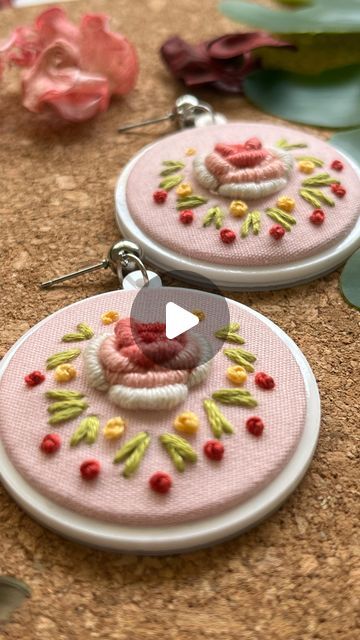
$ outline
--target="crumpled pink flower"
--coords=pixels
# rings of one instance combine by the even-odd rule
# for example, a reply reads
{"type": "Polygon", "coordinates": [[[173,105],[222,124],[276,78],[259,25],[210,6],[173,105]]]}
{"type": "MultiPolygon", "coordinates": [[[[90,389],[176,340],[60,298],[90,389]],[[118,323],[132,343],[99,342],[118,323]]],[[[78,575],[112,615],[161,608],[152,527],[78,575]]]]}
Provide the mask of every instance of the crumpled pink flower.
{"type": "Polygon", "coordinates": [[[252,54],[253,50],[263,47],[287,47],[292,46],[287,43],[276,39],[264,32],[251,32],[247,33],[240,33],[226,34],[210,41],[205,41],[195,45],[190,45],[181,38],[177,36],[172,37],[165,41],[160,50],[161,56],[175,77],[183,80],[186,86],[193,87],[209,84],[220,90],[236,93],[242,92],[243,79],[259,65],[258,61],[252,54]]]}
{"type": "Polygon", "coordinates": [[[23,105],[32,112],[38,113],[48,109],[55,110],[59,116],[66,120],[77,122],[87,120],[107,109],[111,95],[124,95],[134,87],[138,73],[138,62],[136,52],[132,44],[123,36],[109,31],[107,17],[101,14],[88,14],[83,16],[79,27],[73,24],[62,9],[55,7],[40,14],[32,27],[19,27],[11,35],[7,42],[0,46],[0,74],[5,64],[15,64],[23,68],[22,77],[23,105]]]}

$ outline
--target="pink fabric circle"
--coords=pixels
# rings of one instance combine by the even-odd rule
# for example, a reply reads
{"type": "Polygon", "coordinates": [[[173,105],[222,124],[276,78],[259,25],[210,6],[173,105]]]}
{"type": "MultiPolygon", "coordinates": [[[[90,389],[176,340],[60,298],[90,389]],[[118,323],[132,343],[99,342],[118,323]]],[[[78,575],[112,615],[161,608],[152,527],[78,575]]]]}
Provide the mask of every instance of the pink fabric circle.
{"type": "MultiPolygon", "coordinates": [[[[264,371],[276,380],[275,390],[267,391],[255,386],[255,374],[249,374],[246,388],[257,398],[259,405],[254,409],[222,405],[221,410],[235,427],[235,435],[222,437],[226,452],[221,462],[215,463],[202,454],[205,442],[213,437],[201,403],[219,388],[232,386],[225,376],[227,367],[232,364],[221,351],[214,358],[212,368],[206,381],[190,390],[187,400],[172,410],[156,412],[123,410],[111,404],[106,395],[87,386],[81,356],[73,362],[79,374],[75,381],[62,385],[55,383],[51,371],[46,372],[46,381],[32,389],[26,386],[23,376],[34,370],[45,371],[45,361],[49,356],[71,346],[60,341],[63,335],[74,329],[79,322],[86,322],[99,334],[113,334],[113,326],[103,327],[100,316],[110,309],[118,311],[122,317],[128,317],[134,297],[134,292],[114,292],[93,297],[71,306],[50,317],[29,336],[13,355],[1,379],[0,406],[0,435],[9,459],[21,475],[44,496],[58,504],[97,520],[136,525],[164,525],[192,521],[220,513],[242,503],[265,487],[284,467],[294,452],[304,427],[306,408],[306,393],[301,372],[288,347],[264,322],[229,301],[230,319],[241,323],[240,333],[246,340],[244,348],[257,355],[256,371],[264,371]],[[183,411],[193,411],[201,418],[198,434],[188,438],[198,454],[198,463],[188,466],[184,473],[178,473],[157,438],[161,433],[174,432],[172,425],[175,417],[183,411]],[[90,407],[82,416],[62,425],[49,426],[45,391],[54,388],[80,390],[86,394],[90,407]],[[82,417],[96,413],[101,423],[101,430],[109,418],[121,415],[127,423],[126,435],[118,441],[106,441],[101,431],[95,445],[81,444],[71,449],[68,441],[82,417]],[[152,435],[150,446],[136,474],[127,480],[121,475],[122,465],[113,465],[114,452],[143,429],[152,435]],[[148,480],[157,470],[169,473],[173,480],[172,490],[165,496],[156,495],[149,487],[148,480]],[[79,473],[80,463],[89,458],[98,459],[102,469],[96,480],[86,483],[79,473]],[[38,449],[46,433],[60,434],[62,445],[60,450],[50,456],[38,449]],[[247,418],[254,415],[261,417],[265,425],[264,433],[259,439],[247,432],[245,425],[247,418]]],[[[199,305],[209,318],[212,310],[207,297],[199,295],[199,305]]],[[[159,305],[168,299],[159,289],[159,305]]],[[[89,343],[80,342],[75,345],[82,349],[89,343]]]]}
{"type": "MultiPolygon", "coordinates": [[[[238,267],[290,264],[302,259],[319,254],[345,238],[357,221],[360,209],[360,182],[357,173],[341,153],[322,140],[296,129],[267,124],[251,123],[228,123],[230,124],[187,130],[163,138],[147,150],[136,162],[129,175],[126,187],[127,206],[132,218],[145,234],[161,245],[183,256],[206,262],[238,267]],[[325,172],[340,180],[347,192],[345,198],[337,198],[327,186],[324,191],[334,199],[336,207],[322,206],[326,212],[326,222],[318,227],[308,221],[314,207],[300,197],[299,190],[302,181],[311,176],[298,171],[297,162],[284,190],[262,199],[248,201],[249,211],[262,210],[260,234],[241,238],[239,232],[244,218],[234,218],[229,212],[230,199],[211,194],[197,183],[192,168],[193,156],[185,156],[186,148],[196,148],[198,155],[207,155],[212,153],[216,144],[232,144],[241,143],[253,136],[259,137],[264,147],[274,147],[282,137],[290,143],[304,142],[308,147],[291,151],[294,158],[301,156],[314,156],[324,161],[324,166],[316,169],[312,175],[325,172]],[[185,182],[191,182],[195,193],[209,198],[207,203],[194,209],[194,222],[190,225],[181,224],[176,207],[176,197],[175,190],[170,191],[166,202],[160,205],[155,203],[152,196],[160,181],[161,163],[167,160],[180,160],[187,165],[181,172],[185,182]],[[269,229],[275,223],[265,213],[266,208],[276,206],[277,199],[284,194],[296,200],[295,216],[298,223],[278,242],[269,235],[269,229]],[[226,213],[223,226],[231,229],[237,234],[236,241],[231,244],[224,244],[214,226],[203,228],[202,220],[207,210],[218,204],[226,213]],[[334,171],[329,165],[339,157],[345,166],[342,172],[334,171]]],[[[256,169],[243,170],[251,177],[256,169]]]]}

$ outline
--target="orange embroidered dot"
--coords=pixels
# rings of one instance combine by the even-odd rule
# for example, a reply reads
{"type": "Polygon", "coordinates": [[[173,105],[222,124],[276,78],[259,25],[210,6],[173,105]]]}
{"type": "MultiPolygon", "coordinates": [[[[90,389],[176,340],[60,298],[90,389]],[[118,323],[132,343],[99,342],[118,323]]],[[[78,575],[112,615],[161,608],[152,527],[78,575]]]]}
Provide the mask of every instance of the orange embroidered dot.
{"type": "Polygon", "coordinates": [[[243,367],[239,365],[234,365],[227,368],[226,374],[227,378],[233,383],[239,385],[241,385],[245,383],[247,379],[247,373],[244,367],[243,367]]]}
{"type": "Polygon", "coordinates": [[[119,313],[115,311],[111,310],[106,312],[101,315],[101,320],[104,325],[108,325],[119,320],[119,313]]]}
{"type": "Polygon", "coordinates": [[[66,363],[57,366],[54,372],[54,377],[56,381],[60,383],[64,383],[70,381],[75,378],[77,374],[77,370],[73,365],[66,363]]]}
{"type": "Polygon", "coordinates": [[[281,196],[277,201],[277,206],[284,211],[290,213],[294,210],[296,204],[294,199],[286,196],[281,196]]]}
{"type": "Polygon", "coordinates": [[[103,434],[106,439],[110,440],[120,438],[124,433],[126,426],[125,421],[119,416],[117,416],[108,420],[103,430],[103,434]]]}
{"type": "Polygon", "coordinates": [[[229,207],[230,212],[233,216],[238,217],[242,217],[247,213],[248,209],[248,207],[246,203],[240,200],[236,200],[232,201],[229,207]]]}
{"type": "Polygon", "coordinates": [[[198,430],[200,422],[198,417],[195,413],[188,411],[189,412],[184,412],[178,415],[175,419],[173,425],[176,431],[183,433],[190,434],[195,434],[198,430]]]}
{"type": "Polygon", "coordinates": [[[192,186],[188,183],[183,183],[179,185],[176,190],[176,194],[181,197],[183,197],[188,196],[192,194],[192,186]]]}
{"type": "Polygon", "coordinates": [[[197,151],[196,148],[190,147],[186,149],[185,154],[187,156],[191,156],[196,155],[197,151]]]}
{"type": "Polygon", "coordinates": [[[298,163],[298,168],[301,172],[306,174],[310,174],[314,171],[315,167],[315,165],[312,161],[308,160],[303,160],[298,163]]]}
{"type": "Polygon", "coordinates": [[[205,314],[202,310],[196,309],[191,311],[192,314],[198,317],[199,321],[203,321],[205,318],[205,314]]]}

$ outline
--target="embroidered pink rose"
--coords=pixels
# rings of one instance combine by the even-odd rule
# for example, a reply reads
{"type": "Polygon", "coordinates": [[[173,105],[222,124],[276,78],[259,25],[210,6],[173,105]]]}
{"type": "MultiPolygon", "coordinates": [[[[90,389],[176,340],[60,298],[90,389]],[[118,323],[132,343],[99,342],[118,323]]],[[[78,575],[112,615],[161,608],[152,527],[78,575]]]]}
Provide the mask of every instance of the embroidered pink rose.
{"type": "Polygon", "coordinates": [[[23,105],[32,112],[39,113],[50,109],[66,120],[77,122],[87,120],[107,109],[112,95],[124,95],[134,87],[138,73],[138,62],[136,52],[132,44],[124,36],[109,31],[107,17],[101,14],[88,14],[83,16],[79,26],[73,24],[62,9],[55,7],[40,14],[32,27],[21,27],[15,30],[6,43],[0,46],[0,73],[6,63],[15,64],[23,68],[22,81],[23,105]]]}
{"type": "Polygon", "coordinates": [[[165,325],[161,323],[137,323],[126,317],[117,323],[114,330],[115,335],[104,335],[93,339],[84,351],[85,373],[89,384],[98,390],[107,392],[110,400],[118,406],[129,409],[148,409],[153,410],[170,409],[186,399],[189,388],[200,384],[208,375],[210,368],[210,347],[206,340],[197,335],[183,334],[169,341],[165,334],[165,325]]]}
{"type": "Polygon", "coordinates": [[[204,156],[198,156],[194,159],[193,166],[196,177],[201,185],[212,192],[222,196],[236,199],[255,199],[265,197],[281,190],[286,186],[293,167],[293,159],[290,153],[278,148],[265,148],[259,139],[251,138],[243,143],[217,143],[212,152],[204,156]]]}

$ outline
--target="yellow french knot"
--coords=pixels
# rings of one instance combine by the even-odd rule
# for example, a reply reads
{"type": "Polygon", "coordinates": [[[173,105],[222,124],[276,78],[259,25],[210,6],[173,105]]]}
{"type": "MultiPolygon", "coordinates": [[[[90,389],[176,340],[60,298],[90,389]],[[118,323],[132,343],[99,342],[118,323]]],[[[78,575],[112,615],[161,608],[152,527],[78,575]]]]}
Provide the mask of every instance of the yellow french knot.
{"type": "Polygon", "coordinates": [[[192,194],[192,188],[190,184],[186,183],[183,183],[179,185],[176,190],[176,194],[181,197],[183,197],[188,196],[192,194]]]}
{"type": "Polygon", "coordinates": [[[105,438],[110,440],[120,438],[124,433],[126,426],[125,421],[119,416],[108,420],[103,430],[103,434],[105,438]]]}
{"type": "Polygon", "coordinates": [[[315,167],[315,164],[311,161],[305,160],[298,162],[298,168],[301,172],[306,174],[310,174],[314,171],[315,167]]]}
{"type": "Polygon", "coordinates": [[[118,312],[110,310],[106,312],[101,315],[101,320],[104,325],[108,325],[114,323],[112,322],[116,322],[119,318],[120,317],[118,312]]]}
{"type": "Polygon", "coordinates": [[[277,207],[278,207],[284,211],[290,213],[294,210],[296,204],[294,199],[286,196],[281,196],[277,201],[277,207]]]}
{"type": "Polygon", "coordinates": [[[198,430],[200,422],[198,417],[194,412],[188,411],[189,412],[184,412],[178,415],[175,419],[173,425],[175,429],[179,432],[189,434],[195,434],[198,430]]]}
{"type": "Polygon", "coordinates": [[[247,213],[248,209],[248,207],[246,203],[240,200],[235,200],[231,202],[229,209],[231,214],[236,217],[242,217],[247,213]]]}
{"type": "Polygon", "coordinates": [[[226,375],[229,380],[235,384],[240,385],[244,384],[244,383],[247,379],[247,374],[245,368],[239,365],[235,365],[234,366],[230,366],[227,370],[226,375]]]}
{"type": "Polygon", "coordinates": [[[70,381],[75,378],[77,374],[77,370],[73,365],[66,363],[58,365],[55,369],[54,376],[56,381],[61,383],[70,381]]]}
{"type": "Polygon", "coordinates": [[[196,155],[197,151],[196,148],[190,147],[186,149],[185,154],[187,156],[191,156],[196,155]]]}
{"type": "Polygon", "coordinates": [[[191,311],[192,314],[198,317],[199,321],[203,321],[205,318],[205,313],[203,311],[199,309],[196,309],[191,311]]]}

